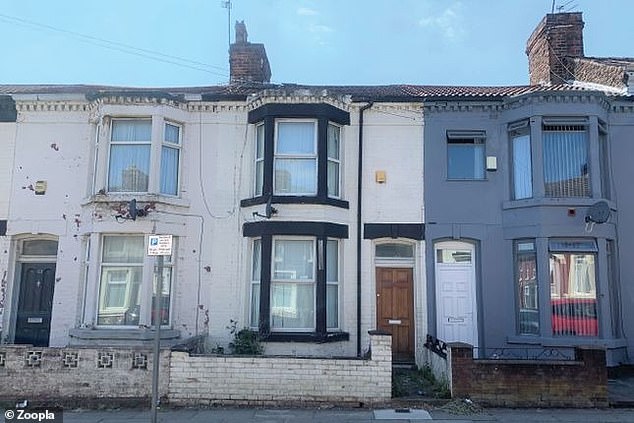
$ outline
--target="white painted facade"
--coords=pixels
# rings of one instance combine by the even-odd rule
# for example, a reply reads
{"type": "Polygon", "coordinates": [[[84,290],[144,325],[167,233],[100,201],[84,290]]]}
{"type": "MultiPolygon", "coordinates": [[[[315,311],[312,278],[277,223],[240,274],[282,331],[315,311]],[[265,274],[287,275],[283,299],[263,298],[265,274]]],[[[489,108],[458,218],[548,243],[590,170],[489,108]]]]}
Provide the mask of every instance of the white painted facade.
{"type": "MultiPolygon", "coordinates": [[[[176,100],[140,95],[105,95],[89,100],[85,95],[52,94],[35,97],[14,95],[18,112],[17,123],[0,123],[0,140],[7,146],[15,145],[15,157],[0,156],[0,217],[7,217],[7,253],[0,254],[0,276],[6,268],[7,293],[1,325],[3,341],[13,341],[20,282],[21,242],[26,239],[50,239],[58,241],[50,346],[74,344],[130,345],[148,338],[151,310],[153,258],[143,258],[139,325],[135,327],[105,327],[97,322],[103,236],[169,234],[175,237],[169,330],[164,331],[173,344],[195,335],[209,334],[212,342],[225,345],[231,340],[227,327],[233,319],[240,327],[249,325],[252,248],[252,239],[243,235],[243,224],[265,220],[253,212],[264,213],[265,204],[242,206],[240,201],[254,196],[255,125],[248,123],[248,111],[267,103],[327,103],[350,113],[350,124],[341,127],[341,199],[348,202],[348,208],[322,204],[273,204],[277,212],[269,222],[328,222],[348,226],[348,236],[339,243],[339,330],[349,334],[348,339],[331,342],[266,342],[267,354],[354,356],[357,352],[357,179],[360,105],[345,99],[304,93],[283,97],[263,96],[245,101],[176,100]],[[147,193],[107,193],[111,122],[118,118],[152,118],[151,161],[147,193]],[[158,195],[163,122],[171,122],[182,128],[178,196],[158,195]],[[127,204],[133,199],[149,214],[134,221],[125,219],[127,204]],[[32,188],[38,180],[46,183],[46,192],[38,196],[32,188]]],[[[423,223],[423,129],[422,108],[416,103],[377,103],[364,113],[363,223],[423,223]],[[386,182],[376,182],[377,171],[385,173],[386,182]]],[[[417,357],[426,333],[424,241],[386,238],[361,241],[361,345],[369,345],[368,330],[376,329],[375,246],[382,242],[402,242],[414,246],[413,274],[417,357]]]]}

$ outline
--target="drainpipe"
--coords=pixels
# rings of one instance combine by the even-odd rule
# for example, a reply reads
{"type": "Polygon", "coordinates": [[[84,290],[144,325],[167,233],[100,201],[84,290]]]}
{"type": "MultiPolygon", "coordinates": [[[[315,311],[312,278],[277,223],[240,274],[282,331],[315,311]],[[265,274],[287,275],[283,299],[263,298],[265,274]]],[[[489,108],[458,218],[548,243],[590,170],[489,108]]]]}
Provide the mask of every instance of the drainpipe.
{"type": "Polygon", "coordinates": [[[362,285],[361,270],[362,218],[362,182],[363,160],[363,133],[364,113],[367,109],[371,108],[374,103],[373,101],[369,101],[366,105],[360,108],[359,115],[359,130],[358,141],[359,145],[358,150],[358,168],[357,207],[357,291],[357,356],[361,358],[361,287],[362,285]]]}

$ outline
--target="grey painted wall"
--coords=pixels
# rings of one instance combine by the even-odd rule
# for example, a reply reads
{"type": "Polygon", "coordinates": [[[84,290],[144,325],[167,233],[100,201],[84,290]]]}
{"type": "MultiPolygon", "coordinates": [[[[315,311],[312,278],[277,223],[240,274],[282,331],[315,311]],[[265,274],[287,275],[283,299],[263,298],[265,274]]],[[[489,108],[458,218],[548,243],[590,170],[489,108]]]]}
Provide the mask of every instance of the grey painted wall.
{"type": "MultiPolygon", "coordinates": [[[[436,334],[436,291],[434,246],[437,241],[450,239],[467,241],[476,244],[476,261],[479,344],[483,355],[487,349],[502,347],[567,347],[580,344],[597,344],[608,346],[610,365],[626,360],[623,339],[614,339],[611,318],[615,302],[611,300],[607,278],[606,239],[617,239],[617,216],[634,216],[634,199],[627,181],[632,180],[632,168],[627,159],[634,154],[632,112],[616,116],[608,111],[610,104],[601,94],[584,92],[580,93],[539,93],[499,102],[427,103],[425,110],[425,205],[429,331],[436,334]],[[599,337],[553,337],[550,322],[548,238],[594,238],[599,248],[596,267],[599,337]],[[542,117],[588,117],[591,198],[544,198],[541,135],[542,117]],[[517,301],[515,287],[513,241],[522,238],[535,239],[537,251],[541,336],[517,336],[517,301]],[[447,180],[447,130],[486,131],[485,155],[497,157],[497,171],[485,171],[485,180],[447,180]],[[508,123],[529,119],[533,176],[533,199],[512,200],[512,174],[508,123]],[[599,163],[598,121],[606,122],[615,158],[613,165],[614,188],[619,202],[609,201],[613,214],[607,223],[594,226],[589,234],[584,218],[589,206],[602,199],[599,163]]],[[[619,221],[618,233],[621,259],[634,252],[634,222],[619,221]]],[[[633,264],[621,263],[621,284],[627,285],[627,275],[634,274],[633,264]]],[[[623,304],[632,304],[634,289],[623,287],[623,304]]],[[[626,325],[634,317],[626,313],[621,318],[626,325]]]]}

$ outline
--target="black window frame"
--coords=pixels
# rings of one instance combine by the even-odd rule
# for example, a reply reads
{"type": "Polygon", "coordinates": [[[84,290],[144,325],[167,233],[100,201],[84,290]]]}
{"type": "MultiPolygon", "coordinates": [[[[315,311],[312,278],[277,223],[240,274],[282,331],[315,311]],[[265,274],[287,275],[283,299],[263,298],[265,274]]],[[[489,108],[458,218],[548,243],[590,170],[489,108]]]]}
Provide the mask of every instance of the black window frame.
{"type": "MultiPolygon", "coordinates": [[[[332,342],[349,340],[349,334],[340,329],[328,331],[327,326],[327,265],[326,261],[328,240],[336,239],[340,241],[348,238],[348,226],[327,222],[294,222],[261,221],[244,223],[243,228],[243,236],[251,238],[260,239],[261,246],[260,271],[260,297],[258,333],[263,341],[278,342],[332,342]],[[317,262],[315,268],[315,331],[303,332],[272,331],[270,323],[270,291],[272,279],[272,269],[273,239],[278,236],[290,236],[315,237],[317,245],[317,262]]],[[[340,290],[344,281],[339,280],[340,290]]],[[[340,242],[339,249],[341,254],[342,247],[340,242]]],[[[341,311],[338,316],[341,320],[341,311]]]]}
{"type": "MultiPolygon", "coordinates": [[[[310,104],[287,104],[269,103],[248,112],[248,124],[264,125],[264,152],[262,186],[262,190],[254,189],[254,193],[261,192],[253,197],[241,200],[241,208],[268,203],[270,198],[272,204],[322,204],[349,209],[349,202],[341,198],[330,197],[328,193],[328,128],[330,123],[342,126],[350,124],[350,116],[348,112],[326,103],[310,104]],[[276,120],[284,120],[301,119],[310,119],[316,121],[317,135],[317,190],[316,195],[274,195],[273,187],[274,183],[275,133],[276,120]]],[[[340,166],[340,179],[344,168],[340,166]]]]}

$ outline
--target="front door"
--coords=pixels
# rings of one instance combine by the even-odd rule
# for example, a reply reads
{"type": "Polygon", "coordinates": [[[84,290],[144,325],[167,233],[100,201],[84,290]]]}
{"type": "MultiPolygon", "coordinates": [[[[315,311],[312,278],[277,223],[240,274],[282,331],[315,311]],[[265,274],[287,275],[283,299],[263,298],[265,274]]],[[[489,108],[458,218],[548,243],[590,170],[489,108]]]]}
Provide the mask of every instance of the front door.
{"type": "Polygon", "coordinates": [[[55,263],[23,263],[21,269],[21,282],[16,323],[15,344],[32,344],[36,346],[49,346],[49,341],[51,317],[55,279],[55,263]]]}
{"type": "Polygon", "coordinates": [[[376,271],[377,289],[377,322],[378,329],[391,333],[392,337],[392,346],[393,360],[410,362],[414,360],[414,321],[413,298],[413,272],[411,268],[388,268],[378,267],[376,271]]]}
{"type": "Polygon", "coordinates": [[[477,319],[475,295],[475,271],[474,248],[471,244],[454,242],[437,243],[435,250],[436,305],[437,311],[437,337],[444,342],[463,342],[478,347],[477,332],[477,319]]]}

